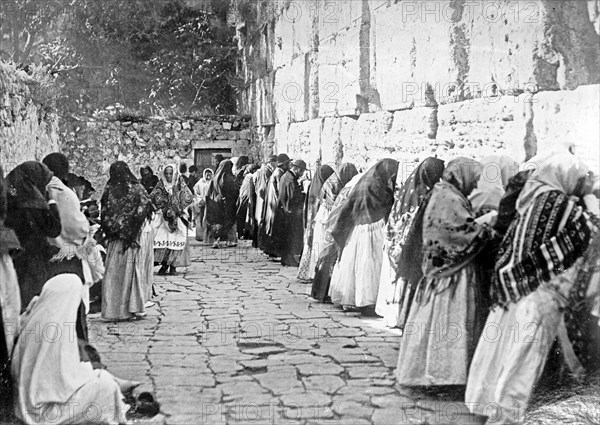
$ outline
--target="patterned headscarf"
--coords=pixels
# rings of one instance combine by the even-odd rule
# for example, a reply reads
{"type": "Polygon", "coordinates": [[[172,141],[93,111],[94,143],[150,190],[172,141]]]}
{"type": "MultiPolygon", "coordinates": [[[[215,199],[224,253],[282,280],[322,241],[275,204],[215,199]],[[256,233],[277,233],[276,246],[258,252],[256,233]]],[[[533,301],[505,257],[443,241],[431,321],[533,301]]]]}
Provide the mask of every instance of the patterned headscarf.
{"type": "Polygon", "coordinates": [[[359,173],[354,164],[348,163],[344,163],[339,167],[338,171],[333,173],[325,182],[322,189],[322,197],[328,208],[332,208],[337,197],[341,191],[351,179],[359,173]]]}
{"type": "Polygon", "coordinates": [[[154,209],[150,197],[132,173],[126,163],[118,161],[110,165],[110,177],[101,200],[102,206],[101,225],[108,241],[119,240],[123,241],[123,252],[132,247],[139,247],[138,242],[145,220],[150,219],[154,209]]]}
{"type": "Polygon", "coordinates": [[[164,168],[158,183],[150,195],[152,201],[155,207],[161,210],[171,232],[177,231],[177,219],[184,215],[185,211],[193,202],[193,195],[189,188],[183,179],[181,179],[177,167],[173,164],[169,164],[164,168]],[[171,183],[167,182],[163,171],[170,167],[173,169],[173,178],[171,183]]]}
{"type": "Polygon", "coordinates": [[[35,161],[29,161],[21,164],[9,173],[7,177],[8,185],[8,204],[9,208],[17,208],[48,209],[48,204],[46,200],[46,187],[53,176],[53,174],[46,165],[35,161]]]}
{"type": "Polygon", "coordinates": [[[444,180],[450,183],[466,197],[468,197],[475,188],[481,175],[482,167],[481,163],[472,159],[464,157],[457,157],[448,163],[443,175],[444,180]]]}

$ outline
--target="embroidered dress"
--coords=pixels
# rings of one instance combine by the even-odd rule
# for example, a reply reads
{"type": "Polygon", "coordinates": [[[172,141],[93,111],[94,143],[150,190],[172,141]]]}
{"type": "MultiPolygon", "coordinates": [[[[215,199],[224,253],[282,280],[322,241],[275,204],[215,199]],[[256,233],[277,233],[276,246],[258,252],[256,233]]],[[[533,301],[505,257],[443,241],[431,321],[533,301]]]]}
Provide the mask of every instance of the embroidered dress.
{"type": "Polygon", "coordinates": [[[152,192],[150,196],[154,205],[158,210],[152,225],[155,233],[154,244],[154,260],[156,264],[175,266],[187,243],[187,217],[186,209],[193,203],[193,196],[186,183],[179,176],[177,168],[174,164],[169,164],[164,169],[172,168],[173,172],[172,183],[167,182],[163,172],[162,177],[152,192]]]}
{"type": "MultiPolygon", "coordinates": [[[[578,198],[572,197],[579,179],[586,175],[587,167],[566,150],[537,156],[530,160],[536,170],[524,186],[517,200],[517,215],[502,242],[492,281],[492,299],[495,305],[488,318],[484,332],[475,352],[467,386],[465,399],[470,410],[475,413],[494,417],[495,423],[522,423],[527,405],[544,368],[553,341],[558,336],[565,353],[572,351],[564,321],[564,310],[570,304],[578,273],[583,264],[582,258],[590,240],[598,231],[598,219],[587,211],[578,198]],[[491,410],[482,410],[486,406],[496,406],[491,410]]],[[[575,356],[565,355],[574,374],[581,373],[581,365],[575,356]]]]}

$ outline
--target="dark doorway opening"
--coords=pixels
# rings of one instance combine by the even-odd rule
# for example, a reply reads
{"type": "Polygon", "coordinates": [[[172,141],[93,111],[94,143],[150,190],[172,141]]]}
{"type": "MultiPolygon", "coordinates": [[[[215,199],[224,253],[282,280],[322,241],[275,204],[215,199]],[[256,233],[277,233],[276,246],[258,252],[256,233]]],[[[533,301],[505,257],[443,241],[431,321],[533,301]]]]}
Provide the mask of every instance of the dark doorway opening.
{"type": "Polygon", "coordinates": [[[206,168],[209,168],[216,172],[215,163],[215,155],[220,154],[226,159],[230,159],[232,157],[231,148],[207,148],[205,149],[195,149],[194,154],[194,163],[198,169],[201,174],[206,168]]]}

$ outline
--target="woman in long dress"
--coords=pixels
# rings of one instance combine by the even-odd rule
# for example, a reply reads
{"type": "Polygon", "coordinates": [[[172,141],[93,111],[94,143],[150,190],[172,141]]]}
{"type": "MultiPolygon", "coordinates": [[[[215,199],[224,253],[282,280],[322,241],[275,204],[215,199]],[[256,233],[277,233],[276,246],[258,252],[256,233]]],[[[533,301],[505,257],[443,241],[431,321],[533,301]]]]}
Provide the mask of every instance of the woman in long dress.
{"type": "Polygon", "coordinates": [[[330,218],[333,214],[334,209],[339,209],[342,203],[347,197],[348,191],[356,184],[358,171],[352,163],[343,163],[337,171],[327,179],[322,189],[320,205],[316,215],[311,256],[310,267],[314,272],[313,284],[311,290],[311,296],[322,302],[330,300],[328,296],[331,274],[338,252],[332,248],[333,240],[327,230],[333,227],[336,220],[330,222],[330,218]]]}
{"type": "Polygon", "coordinates": [[[503,239],[494,269],[491,294],[494,306],[487,319],[485,330],[478,344],[470,371],[465,400],[473,413],[489,417],[493,423],[522,423],[527,405],[544,368],[553,341],[558,336],[568,364],[575,376],[581,373],[581,367],[570,346],[564,322],[564,311],[571,299],[577,275],[590,240],[598,236],[598,200],[590,192],[586,179],[588,167],[566,150],[536,156],[530,160],[534,173],[525,184],[518,198],[516,206],[517,214],[503,239]]]}
{"type": "Polygon", "coordinates": [[[475,187],[481,172],[481,164],[471,159],[460,157],[449,162],[443,174],[443,180],[435,185],[424,213],[422,235],[423,261],[422,265],[423,277],[418,285],[402,336],[396,374],[398,384],[408,386],[432,386],[465,385],[472,356],[481,330],[482,318],[481,280],[478,267],[472,259],[484,248],[491,235],[491,229],[485,224],[477,224],[468,197],[475,187]]]}
{"type": "MultiPolygon", "coordinates": [[[[402,257],[402,251],[405,246],[413,223],[418,214],[418,209],[427,207],[421,202],[441,178],[444,170],[444,161],[431,157],[422,161],[409,177],[403,185],[397,179],[394,204],[388,220],[381,275],[380,288],[378,295],[376,307],[376,313],[384,318],[385,323],[389,327],[403,328],[414,290],[414,288],[421,276],[420,272],[417,278],[412,277],[407,269],[413,268],[414,260],[403,262],[402,257]]],[[[421,247],[412,246],[411,249],[420,251],[421,247]]],[[[420,260],[416,268],[420,271],[420,260]]],[[[401,173],[397,174],[401,179],[401,173]]]]}
{"type": "Polygon", "coordinates": [[[315,218],[319,207],[320,201],[321,190],[324,184],[335,171],[328,165],[324,165],[319,167],[309,186],[308,193],[305,200],[304,211],[304,244],[297,277],[300,280],[312,280],[314,277],[314,270],[310,268],[314,235],[315,218]]]}
{"type": "Polygon", "coordinates": [[[212,169],[208,168],[203,171],[203,177],[195,184],[193,189],[194,195],[194,215],[196,231],[195,239],[198,241],[204,241],[206,233],[206,224],[204,219],[206,204],[206,196],[208,192],[208,188],[212,179],[213,175],[212,169]]]}
{"type": "Polygon", "coordinates": [[[121,389],[122,382],[104,369],[93,369],[91,363],[81,361],[76,338],[69,337],[71,331],[69,325],[75,322],[82,291],[82,282],[75,274],[63,274],[50,279],[44,286],[39,297],[35,297],[21,318],[22,330],[16,342],[11,366],[13,378],[15,382],[15,415],[26,424],[38,424],[45,423],[60,424],[97,423],[120,424],[125,422],[125,406],[121,389]],[[39,337],[40,330],[44,330],[44,337],[39,337]]]}
{"type": "Polygon", "coordinates": [[[151,224],[154,208],[148,194],[132,173],[126,163],[118,161],[110,166],[110,177],[101,200],[102,212],[101,216],[102,228],[108,242],[108,249],[106,261],[106,272],[103,282],[102,306],[101,313],[103,318],[109,320],[124,320],[144,314],[144,306],[151,292],[153,278],[154,252],[153,230],[151,224]]]}
{"type": "Polygon", "coordinates": [[[193,201],[193,196],[186,183],[179,175],[177,165],[171,164],[165,167],[158,183],[150,195],[151,200],[158,211],[153,222],[154,234],[154,257],[155,264],[160,264],[159,275],[169,274],[173,276],[177,274],[176,268],[184,250],[187,245],[188,216],[186,211],[193,201]]]}
{"type": "Polygon", "coordinates": [[[232,171],[233,165],[230,160],[224,160],[220,164],[209,186],[206,198],[206,207],[205,218],[209,232],[209,242],[213,242],[213,248],[219,248],[221,240],[227,241],[226,246],[231,247],[237,246],[236,215],[236,204],[238,196],[238,191],[232,171]]]}
{"type": "Polygon", "coordinates": [[[19,256],[14,258],[14,265],[18,276],[23,312],[34,296],[39,294],[50,273],[49,262],[53,255],[57,253],[59,249],[50,245],[48,238],[56,238],[60,235],[62,230],[60,216],[55,200],[47,201],[46,187],[54,174],[42,162],[28,161],[18,166],[9,173],[6,179],[8,186],[6,225],[14,230],[20,242],[22,250],[19,256]]]}
{"type": "Polygon", "coordinates": [[[339,305],[353,307],[374,307],[377,299],[383,254],[386,221],[392,207],[395,184],[399,163],[395,160],[387,158],[379,161],[365,173],[353,189],[343,206],[337,222],[332,230],[332,236],[341,251],[341,256],[332,273],[330,295],[332,302],[339,305]]]}

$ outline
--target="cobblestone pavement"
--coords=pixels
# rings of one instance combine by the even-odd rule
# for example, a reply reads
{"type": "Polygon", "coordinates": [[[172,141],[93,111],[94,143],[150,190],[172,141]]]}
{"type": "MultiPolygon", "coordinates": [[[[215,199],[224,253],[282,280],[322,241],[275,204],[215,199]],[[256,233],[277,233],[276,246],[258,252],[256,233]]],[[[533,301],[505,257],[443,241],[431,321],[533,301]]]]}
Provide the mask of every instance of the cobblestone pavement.
{"type": "Polygon", "coordinates": [[[90,319],[91,338],[111,372],[123,378],[142,381],[142,389],[153,391],[161,407],[161,414],[147,423],[186,424],[429,424],[449,423],[464,424],[479,423],[460,401],[410,393],[395,386],[394,373],[398,351],[399,333],[384,327],[380,319],[362,317],[357,313],[344,312],[330,305],[318,303],[308,296],[310,286],[296,281],[297,268],[284,268],[244,242],[237,248],[214,250],[192,241],[192,264],[178,276],[154,277],[158,296],[145,319],[131,322],[104,322],[96,316],[90,319]]]}

